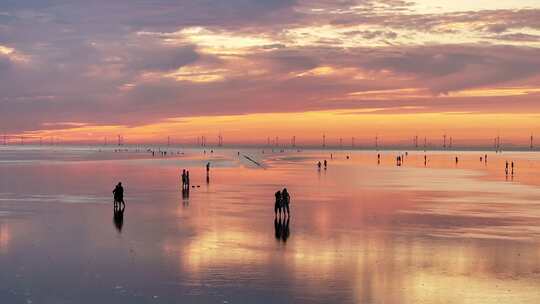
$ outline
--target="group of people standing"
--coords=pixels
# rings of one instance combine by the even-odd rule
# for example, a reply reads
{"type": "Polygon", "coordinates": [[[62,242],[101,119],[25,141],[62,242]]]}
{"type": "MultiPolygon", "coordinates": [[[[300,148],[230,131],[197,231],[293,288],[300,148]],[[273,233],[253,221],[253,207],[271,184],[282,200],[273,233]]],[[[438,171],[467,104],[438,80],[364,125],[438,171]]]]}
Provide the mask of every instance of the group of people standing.
{"type": "Polygon", "coordinates": [[[121,207],[122,205],[125,209],[125,204],[123,196],[124,196],[124,190],[120,181],[115,187],[113,191],[112,191],[114,199],[114,207],[115,209],[121,207]]]}
{"type": "Polygon", "coordinates": [[[290,201],[290,196],[286,188],[285,188],[281,191],[278,190],[275,194],[275,215],[277,216],[282,214],[282,212],[284,217],[286,212],[288,218],[290,215],[290,207],[289,209],[290,201]]]}
{"type": "Polygon", "coordinates": [[[182,189],[189,189],[190,185],[190,180],[189,171],[187,171],[184,169],[183,169],[181,177],[182,185],[182,189]]]}
{"type": "MultiPolygon", "coordinates": [[[[320,161],[317,163],[318,170],[321,170],[321,167],[322,165],[320,161]]],[[[324,168],[326,171],[327,167],[327,160],[324,160],[324,168]]]]}
{"type": "MultiPolygon", "coordinates": [[[[505,173],[507,177],[509,173],[509,163],[510,162],[506,161],[505,168],[505,173]]],[[[514,163],[512,160],[511,165],[511,174],[513,177],[514,173],[514,163]]]]}

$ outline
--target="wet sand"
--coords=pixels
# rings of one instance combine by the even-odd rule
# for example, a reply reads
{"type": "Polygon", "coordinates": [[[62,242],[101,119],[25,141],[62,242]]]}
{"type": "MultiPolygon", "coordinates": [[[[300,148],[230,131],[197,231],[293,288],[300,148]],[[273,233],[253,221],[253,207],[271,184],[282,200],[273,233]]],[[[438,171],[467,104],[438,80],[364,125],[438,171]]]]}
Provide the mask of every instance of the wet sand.
{"type": "Polygon", "coordinates": [[[152,156],[143,150],[113,153],[112,149],[8,147],[0,148],[0,297],[4,303],[395,303],[540,303],[540,157],[538,153],[517,152],[497,154],[489,151],[487,164],[478,160],[485,152],[427,152],[429,162],[424,166],[423,151],[409,153],[401,167],[395,165],[396,152],[383,151],[378,165],[375,151],[334,151],[334,159],[330,160],[329,151],[311,151],[276,153],[247,150],[240,151],[263,165],[258,166],[233,150],[219,149],[212,154],[196,150],[170,150],[168,157],[152,156]],[[274,220],[272,193],[286,186],[292,197],[290,222],[274,220]],[[112,189],[119,180],[125,185],[126,208],[122,217],[113,218],[112,189]],[[179,174],[182,168],[189,169],[193,186],[187,198],[181,194],[179,174]],[[515,174],[506,178],[503,167],[506,160],[515,161],[515,174]],[[317,171],[316,161],[329,160],[329,169],[317,171]],[[204,166],[208,160],[212,165],[208,184],[204,166]]]}

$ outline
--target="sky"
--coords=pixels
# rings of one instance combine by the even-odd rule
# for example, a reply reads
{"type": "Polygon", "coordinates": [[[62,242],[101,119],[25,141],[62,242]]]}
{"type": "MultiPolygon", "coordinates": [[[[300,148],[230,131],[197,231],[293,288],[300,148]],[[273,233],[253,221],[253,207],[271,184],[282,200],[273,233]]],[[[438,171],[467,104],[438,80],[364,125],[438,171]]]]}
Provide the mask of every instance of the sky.
{"type": "Polygon", "coordinates": [[[491,145],[494,137],[501,136],[507,144],[527,144],[531,135],[540,137],[540,0],[409,0],[227,0],[174,1],[170,0],[67,1],[63,0],[1,0],[0,8],[0,134],[92,142],[113,141],[120,133],[126,142],[153,142],[194,143],[197,137],[205,136],[210,144],[221,134],[225,143],[265,144],[269,137],[286,145],[294,135],[298,144],[320,144],[323,133],[331,145],[341,139],[350,145],[354,137],[358,144],[369,144],[378,136],[385,143],[410,143],[415,136],[438,145],[446,133],[461,145],[491,145]]]}

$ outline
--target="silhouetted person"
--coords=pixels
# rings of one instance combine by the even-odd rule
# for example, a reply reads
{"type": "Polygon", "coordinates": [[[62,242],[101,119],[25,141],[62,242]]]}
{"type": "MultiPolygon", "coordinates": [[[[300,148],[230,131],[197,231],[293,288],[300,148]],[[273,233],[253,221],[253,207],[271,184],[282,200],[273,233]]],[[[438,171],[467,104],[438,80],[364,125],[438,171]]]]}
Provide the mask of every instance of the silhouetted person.
{"type": "Polygon", "coordinates": [[[186,186],[186,171],[187,170],[183,169],[181,177],[182,183],[182,188],[183,190],[186,186]]]}
{"type": "Polygon", "coordinates": [[[282,195],[280,191],[276,191],[278,192],[275,192],[275,208],[274,206],[275,213],[276,218],[278,215],[281,216],[282,208],[282,195]]]}
{"type": "Polygon", "coordinates": [[[320,172],[321,168],[321,164],[320,160],[317,164],[318,169],[320,172]]]}
{"type": "Polygon", "coordinates": [[[327,160],[324,160],[324,168],[326,171],[327,167],[327,160]]]}
{"type": "Polygon", "coordinates": [[[455,160],[456,165],[458,162],[458,157],[456,155],[455,160]]]}
{"type": "Polygon", "coordinates": [[[427,164],[427,155],[424,155],[424,166],[428,165],[427,164]]]}
{"type": "Polygon", "coordinates": [[[125,204],[123,196],[124,194],[124,190],[120,181],[115,187],[115,189],[111,192],[113,192],[114,200],[114,207],[118,206],[116,205],[118,204],[122,204],[125,208],[125,204]]]}
{"type": "Polygon", "coordinates": [[[483,157],[481,155],[480,160],[481,163],[483,161],[483,157]]]}
{"type": "Polygon", "coordinates": [[[189,171],[186,171],[186,185],[188,189],[190,185],[190,180],[189,171]]]}
{"type": "Polygon", "coordinates": [[[125,207],[115,206],[113,214],[113,221],[115,226],[119,233],[120,232],[121,232],[123,226],[124,214],[125,207]]]}
{"type": "Polygon", "coordinates": [[[505,174],[508,175],[509,168],[509,164],[507,160],[506,162],[505,169],[505,174]]]}
{"type": "Polygon", "coordinates": [[[484,160],[487,164],[488,158],[487,153],[486,155],[485,153],[484,160]]]}
{"type": "Polygon", "coordinates": [[[377,163],[380,164],[380,154],[381,153],[377,154],[377,163]]]}
{"type": "Polygon", "coordinates": [[[512,160],[511,165],[511,174],[513,177],[514,173],[514,163],[512,160]]]}
{"type": "Polygon", "coordinates": [[[210,170],[210,163],[209,161],[206,165],[206,172],[208,173],[210,170]]]}
{"type": "Polygon", "coordinates": [[[287,213],[287,216],[290,216],[290,207],[289,209],[290,201],[290,196],[286,188],[285,187],[282,191],[281,195],[282,199],[282,205],[284,215],[286,210],[287,213]]]}

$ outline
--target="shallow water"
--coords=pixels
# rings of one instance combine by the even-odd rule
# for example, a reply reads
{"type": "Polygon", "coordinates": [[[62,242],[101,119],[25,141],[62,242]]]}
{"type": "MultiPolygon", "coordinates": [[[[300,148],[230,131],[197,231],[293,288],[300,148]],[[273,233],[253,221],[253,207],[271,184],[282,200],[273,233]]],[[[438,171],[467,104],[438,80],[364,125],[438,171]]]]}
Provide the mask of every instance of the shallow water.
{"type": "Polygon", "coordinates": [[[7,146],[0,149],[0,300],[9,303],[225,303],[540,303],[540,159],[536,153],[488,153],[488,163],[478,161],[483,152],[427,152],[428,161],[424,167],[424,152],[410,152],[400,168],[395,165],[396,152],[382,152],[380,165],[374,151],[351,152],[337,151],[330,160],[330,151],[311,151],[276,153],[251,150],[216,150],[213,154],[195,150],[170,149],[167,157],[153,157],[143,149],[115,153],[111,148],[64,147],[44,148],[7,146]],[[274,221],[272,193],[286,186],[292,197],[290,221],[274,221]],[[119,180],[124,184],[127,204],[121,223],[113,218],[111,190],[119,180]],[[188,198],[183,197],[179,187],[179,170],[189,168],[193,185],[188,198]],[[504,167],[505,160],[516,161],[515,173],[506,177],[504,167]],[[324,158],[329,161],[329,169],[318,171],[315,164],[324,158]],[[213,164],[207,184],[204,166],[208,160],[213,164]],[[242,156],[247,155],[260,163],[262,168],[242,156]]]}

